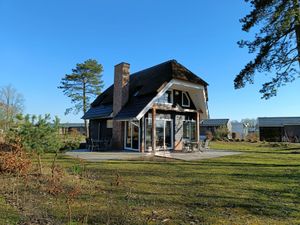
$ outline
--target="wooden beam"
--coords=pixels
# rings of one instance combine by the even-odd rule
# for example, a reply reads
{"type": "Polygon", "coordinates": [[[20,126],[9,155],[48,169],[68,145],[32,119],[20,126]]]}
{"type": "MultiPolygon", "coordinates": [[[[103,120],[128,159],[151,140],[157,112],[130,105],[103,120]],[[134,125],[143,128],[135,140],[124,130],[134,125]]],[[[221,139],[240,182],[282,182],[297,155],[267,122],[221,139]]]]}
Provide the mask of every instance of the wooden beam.
{"type": "Polygon", "coordinates": [[[200,113],[198,110],[196,113],[196,141],[199,142],[200,140],[200,113]]]}
{"type": "Polygon", "coordinates": [[[152,109],[152,152],[155,153],[156,149],[156,109],[154,106],[152,109]]]}
{"type": "Polygon", "coordinates": [[[145,149],[145,144],[144,146],[145,138],[144,140],[145,134],[145,123],[144,116],[140,121],[140,135],[139,133],[140,137],[140,152],[144,153],[145,149]]]}
{"type": "Polygon", "coordinates": [[[157,110],[167,111],[182,112],[189,112],[194,113],[198,111],[194,109],[186,109],[179,106],[172,107],[174,106],[165,104],[157,104],[156,102],[153,106],[154,108],[155,106],[157,110]]]}

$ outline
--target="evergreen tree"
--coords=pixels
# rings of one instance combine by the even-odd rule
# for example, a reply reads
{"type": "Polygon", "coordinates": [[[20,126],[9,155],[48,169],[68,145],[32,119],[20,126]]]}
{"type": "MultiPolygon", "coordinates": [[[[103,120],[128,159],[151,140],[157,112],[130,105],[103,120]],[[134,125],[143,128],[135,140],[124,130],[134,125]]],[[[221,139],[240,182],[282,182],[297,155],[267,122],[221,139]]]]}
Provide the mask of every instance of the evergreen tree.
{"type": "Polygon", "coordinates": [[[293,81],[297,78],[299,78],[300,48],[300,15],[299,0],[244,0],[250,3],[253,10],[241,20],[243,30],[247,32],[254,28],[258,28],[258,30],[253,41],[245,41],[243,40],[238,43],[240,47],[247,47],[250,53],[257,53],[256,57],[245,66],[236,77],[234,81],[234,85],[236,89],[244,87],[246,83],[254,83],[254,74],[257,72],[275,73],[274,77],[268,82],[264,83],[260,92],[262,94],[262,98],[267,99],[276,95],[279,87],[293,81]]]}
{"type": "MultiPolygon", "coordinates": [[[[90,104],[90,98],[100,94],[103,87],[102,75],[103,69],[102,65],[95,60],[89,59],[83,63],[77,64],[75,69],[72,69],[72,74],[66,74],[64,78],[62,79],[61,84],[58,88],[63,89],[64,94],[71,99],[71,101],[75,106],[66,110],[66,115],[72,111],[74,111],[76,114],[82,111],[84,115],[87,111],[90,104]]],[[[85,124],[86,134],[88,134],[87,120],[84,120],[85,124]]]]}
{"type": "Polygon", "coordinates": [[[42,174],[42,162],[41,158],[44,153],[47,152],[57,153],[62,146],[62,141],[61,137],[59,133],[59,120],[56,116],[51,124],[51,118],[49,114],[43,116],[37,116],[33,115],[33,116],[28,115],[24,116],[20,115],[18,117],[18,126],[14,129],[10,130],[7,136],[10,141],[14,141],[15,140],[20,139],[22,144],[26,151],[34,153],[37,157],[38,166],[40,174],[42,174]]]}

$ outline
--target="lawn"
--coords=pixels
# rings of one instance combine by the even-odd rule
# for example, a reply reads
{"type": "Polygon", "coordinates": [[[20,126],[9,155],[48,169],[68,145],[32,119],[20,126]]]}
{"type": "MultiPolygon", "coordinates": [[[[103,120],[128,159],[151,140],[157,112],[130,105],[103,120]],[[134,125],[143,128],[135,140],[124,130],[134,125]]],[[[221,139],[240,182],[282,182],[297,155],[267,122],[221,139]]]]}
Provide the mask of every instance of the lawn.
{"type": "MultiPolygon", "coordinates": [[[[15,205],[10,185],[3,185],[12,182],[7,178],[2,176],[0,188],[0,223],[11,224],[18,220],[24,223],[33,221],[39,224],[67,224],[71,211],[72,224],[215,224],[300,224],[300,162],[299,145],[274,145],[259,143],[223,143],[219,142],[211,144],[213,148],[237,150],[244,154],[193,162],[165,160],[160,158],[143,159],[132,161],[112,161],[92,163],[69,158],[60,154],[57,163],[62,168],[58,170],[62,180],[63,189],[54,194],[49,193],[55,189],[55,185],[49,184],[49,178],[32,176],[18,183],[19,202],[15,205]]],[[[48,153],[44,158],[44,170],[49,173],[53,155],[48,153]]]]}

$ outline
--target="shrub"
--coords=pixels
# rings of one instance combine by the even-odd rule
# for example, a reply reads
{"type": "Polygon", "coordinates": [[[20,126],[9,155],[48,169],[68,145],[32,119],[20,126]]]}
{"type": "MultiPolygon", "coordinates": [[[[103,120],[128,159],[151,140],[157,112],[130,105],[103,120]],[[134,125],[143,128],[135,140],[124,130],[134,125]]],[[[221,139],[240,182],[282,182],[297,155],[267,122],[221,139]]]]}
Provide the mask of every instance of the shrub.
{"type": "Polygon", "coordinates": [[[23,175],[27,175],[29,170],[31,167],[31,161],[27,156],[26,154],[20,146],[21,145],[5,143],[1,143],[0,146],[0,173],[5,173],[23,175]]]}
{"type": "Polygon", "coordinates": [[[223,140],[224,138],[228,138],[229,131],[227,127],[225,126],[221,126],[217,128],[214,135],[214,138],[218,140],[223,140]]]}
{"type": "Polygon", "coordinates": [[[59,134],[59,119],[56,117],[52,124],[50,122],[50,115],[46,114],[44,117],[40,116],[36,117],[37,116],[32,116],[26,115],[24,118],[20,116],[19,120],[18,127],[9,131],[8,136],[12,144],[15,140],[21,139],[22,147],[27,151],[32,152],[36,154],[38,159],[38,164],[40,175],[42,172],[42,168],[41,155],[47,152],[55,152],[57,153],[61,146],[61,138],[59,134]]]}
{"type": "Polygon", "coordinates": [[[208,131],[205,133],[206,139],[211,140],[213,139],[213,136],[211,131],[208,131]]]}
{"type": "Polygon", "coordinates": [[[81,146],[80,145],[82,139],[82,135],[76,130],[72,130],[69,134],[64,134],[62,138],[63,138],[62,145],[62,146],[60,150],[72,150],[77,149],[81,146]]]}
{"type": "Polygon", "coordinates": [[[246,139],[248,142],[252,142],[253,143],[258,142],[259,138],[258,134],[256,133],[251,133],[247,135],[246,139]]]}

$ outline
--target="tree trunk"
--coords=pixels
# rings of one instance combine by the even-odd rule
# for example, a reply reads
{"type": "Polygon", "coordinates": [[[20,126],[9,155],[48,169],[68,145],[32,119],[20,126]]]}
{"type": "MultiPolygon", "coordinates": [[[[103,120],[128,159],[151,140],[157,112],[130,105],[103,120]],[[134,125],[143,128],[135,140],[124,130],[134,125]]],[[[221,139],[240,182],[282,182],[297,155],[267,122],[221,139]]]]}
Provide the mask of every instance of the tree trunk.
{"type": "MultiPolygon", "coordinates": [[[[83,81],[83,113],[85,114],[87,110],[86,94],[86,78],[84,78],[83,81]]],[[[88,124],[86,119],[84,119],[85,131],[86,137],[89,137],[89,133],[88,124]]]]}
{"type": "Polygon", "coordinates": [[[42,175],[42,165],[41,156],[42,155],[38,154],[38,167],[40,175],[42,175]]]}
{"type": "Polygon", "coordinates": [[[56,152],[53,160],[51,169],[52,177],[53,179],[54,175],[54,172],[56,161],[58,154],[57,152],[56,152]]]}

